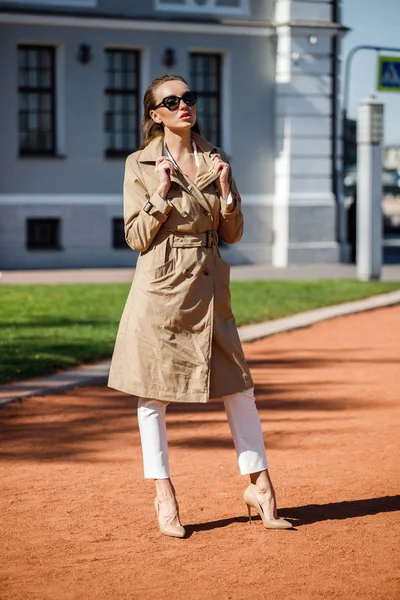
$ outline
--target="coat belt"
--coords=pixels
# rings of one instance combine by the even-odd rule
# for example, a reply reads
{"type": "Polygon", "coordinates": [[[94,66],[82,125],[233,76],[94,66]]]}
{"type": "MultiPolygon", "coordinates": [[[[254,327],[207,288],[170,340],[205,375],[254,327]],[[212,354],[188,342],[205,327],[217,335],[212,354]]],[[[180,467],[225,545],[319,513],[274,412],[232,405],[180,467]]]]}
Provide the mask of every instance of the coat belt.
{"type": "Polygon", "coordinates": [[[193,234],[195,233],[174,233],[172,236],[172,247],[205,247],[210,248],[218,244],[218,233],[214,230],[209,230],[203,233],[193,234]]]}

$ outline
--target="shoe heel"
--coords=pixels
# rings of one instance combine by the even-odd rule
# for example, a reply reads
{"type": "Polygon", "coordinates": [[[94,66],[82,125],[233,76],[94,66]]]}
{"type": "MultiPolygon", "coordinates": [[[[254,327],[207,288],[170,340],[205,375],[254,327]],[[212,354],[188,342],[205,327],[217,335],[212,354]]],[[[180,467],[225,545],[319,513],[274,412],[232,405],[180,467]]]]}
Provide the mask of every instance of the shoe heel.
{"type": "Polygon", "coordinates": [[[273,518],[267,519],[264,512],[255,495],[253,488],[251,483],[246,489],[244,493],[244,500],[246,504],[248,509],[249,519],[249,523],[251,523],[251,507],[253,507],[260,516],[264,526],[267,529],[289,529],[293,527],[291,523],[284,519],[280,518],[273,518]]]}
{"type": "Polygon", "coordinates": [[[251,506],[249,505],[247,505],[248,513],[249,520],[249,524],[251,524],[251,506]]]}

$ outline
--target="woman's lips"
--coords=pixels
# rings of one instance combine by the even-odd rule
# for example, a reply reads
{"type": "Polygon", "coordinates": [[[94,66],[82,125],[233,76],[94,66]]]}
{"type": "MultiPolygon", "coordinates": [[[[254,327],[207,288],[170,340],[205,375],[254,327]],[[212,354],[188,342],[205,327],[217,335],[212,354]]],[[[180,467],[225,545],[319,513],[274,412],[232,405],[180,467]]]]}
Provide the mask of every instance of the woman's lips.
{"type": "Polygon", "coordinates": [[[191,118],[191,114],[187,112],[183,113],[178,117],[181,119],[189,119],[191,118]]]}

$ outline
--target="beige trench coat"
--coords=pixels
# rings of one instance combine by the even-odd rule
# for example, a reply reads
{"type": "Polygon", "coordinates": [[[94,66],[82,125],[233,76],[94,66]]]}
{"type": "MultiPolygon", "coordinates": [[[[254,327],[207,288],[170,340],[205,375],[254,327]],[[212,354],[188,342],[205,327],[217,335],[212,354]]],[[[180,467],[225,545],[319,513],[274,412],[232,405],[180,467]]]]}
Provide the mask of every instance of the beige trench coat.
{"type": "Polygon", "coordinates": [[[198,149],[199,166],[195,181],[191,181],[178,171],[173,178],[166,202],[156,191],[159,184],[158,174],[154,172],[156,158],[162,155],[162,138],[155,139],[144,149],[131,154],[127,159],[124,183],[124,219],[126,240],[130,247],[140,252],[133,283],[121,318],[112,359],[108,382],[109,387],[141,397],[184,402],[207,402],[214,398],[242,391],[254,385],[243,353],[231,307],[229,286],[230,266],[221,257],[216,242],[218,236],[230,245],[242,238],[243,220],[240,197],[231,173],[230,180],[233,202],[229,207],[222,205],[216,184],[219,173],[213,168],[212,153],[218,151],[226,161],[226,155],[193,132],[198,149]]]}

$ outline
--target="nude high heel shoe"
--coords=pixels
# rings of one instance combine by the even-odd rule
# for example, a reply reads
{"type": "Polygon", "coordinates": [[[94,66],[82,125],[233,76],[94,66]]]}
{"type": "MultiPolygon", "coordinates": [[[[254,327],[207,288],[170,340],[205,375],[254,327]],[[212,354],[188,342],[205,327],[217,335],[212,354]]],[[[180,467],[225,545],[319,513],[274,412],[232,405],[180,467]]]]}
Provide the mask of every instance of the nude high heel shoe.
{"type": "Polygon", "coordinates": [[[270,529],[289,529],[294,526],[288,521],[280,518],[276,519],[275,518],[271,519],[266,517],[264,512],[256,497],[254,490],[254,484],[251,484],[245,489],[243,497],[248,509],[249,523],[251,523],[251,508],[253,507],[259,514],[262,520],[264,527],[270,529]]]}
{"type": "MultiPolygon", "coordinates": [[[[164,524],[160,523],[159,516],[159,502],[157,496],[154,501],[155,510],[156,510],[159,527],[162,534],[173,537],[182,538],[186,536],[186,531],[183,526],[179,525],[169,524],[164,524]]],[[[179,506],[177,501],[177,515],[179,518],[179,506]]]]}

